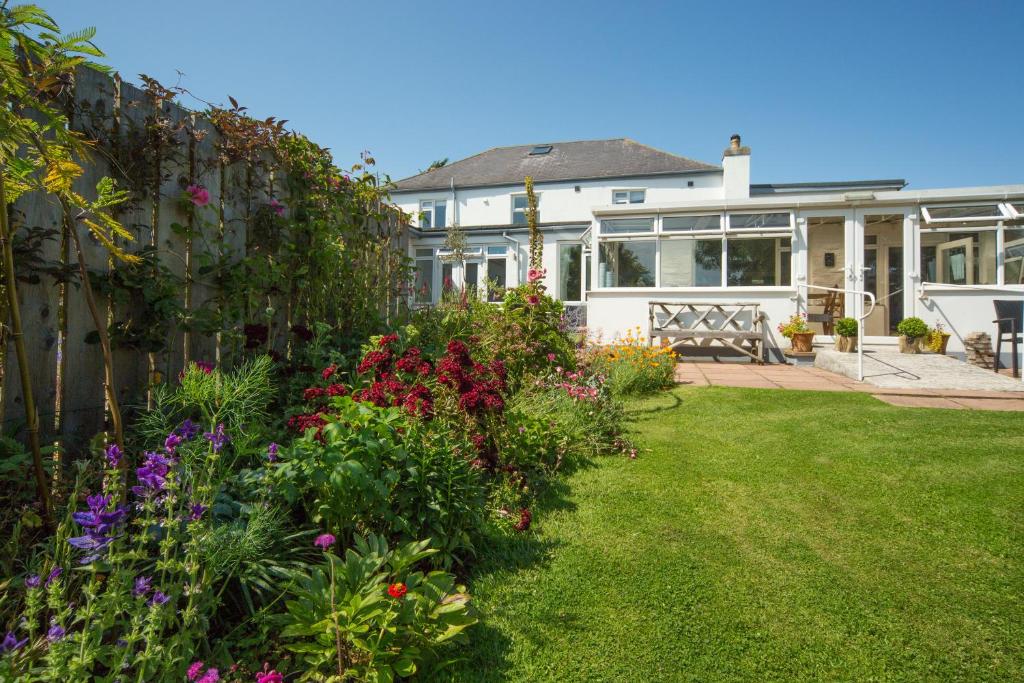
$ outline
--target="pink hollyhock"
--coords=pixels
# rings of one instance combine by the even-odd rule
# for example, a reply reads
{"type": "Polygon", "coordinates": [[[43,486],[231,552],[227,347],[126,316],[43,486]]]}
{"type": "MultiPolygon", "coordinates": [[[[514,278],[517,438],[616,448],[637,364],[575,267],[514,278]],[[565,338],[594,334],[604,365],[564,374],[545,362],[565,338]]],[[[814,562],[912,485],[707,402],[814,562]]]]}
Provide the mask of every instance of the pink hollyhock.
{"type": "Polygon", "coordinates": [[[527,298],[527,302],[531,305],[535,306],[539,304],[540,298],[536,295],[529,295],[527,298]]]}
{"type": "Polygon", "coordinates": [[[270,204],[270,208],[279,216],[283,216],[286,206],[275,199],[271,199],[270,204]]]}
{"type": "Polygon", "coordinates": [[[189,196],[189,201],[197,207],[201,207],[207,205],[210,200],[210,195],[208,190],[201,185],[193,184],[186,187],[186,192],[189,196]]]}
{"type": "Polygon", "coordinates": [[[533,283],[538,281],[544,278],[546,274],[546,269],[534,269],[532,268],[528,270],[527,278],[529,283],[533,283]]]}

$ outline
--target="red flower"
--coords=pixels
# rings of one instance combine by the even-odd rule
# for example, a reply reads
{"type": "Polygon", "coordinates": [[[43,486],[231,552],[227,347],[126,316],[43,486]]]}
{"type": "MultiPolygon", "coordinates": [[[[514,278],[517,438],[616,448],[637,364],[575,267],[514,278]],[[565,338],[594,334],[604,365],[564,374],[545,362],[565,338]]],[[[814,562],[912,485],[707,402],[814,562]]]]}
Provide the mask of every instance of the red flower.
{"type": "Polygon", "coordinates": [[[389,585],[387,589],[387,592],[390,597],[397,599],[403,598],[407,592],[407,588],[405,584],[400,582],[389,585]]]}
{"type": "Polygon", "coordinates": [[[340,396],[344,396],[348,394],[348,389],[344,385],[339,383],[335,383],[328,386],[326,390],[327,395],[333,397],[340,396]]]}
{"type": "Polygon", "coordinates": [[[322,372],[322,379],[327,380],[337,371],[337,367],[334,363],[326,368],[322,372]]]}
{"type": "Polygon", "coordinates": [[[535,305],[539,304],[540,300],[538,296],[536,295],[529,295],[527,298],[527,302],[531,305],[535,305]]]}
{"type": "Polygon", "coordinates": [[[515,530],[520,532],[525,531],[529,528],[532,522],[532,515],[528,508],[522,508],[520,511],[520,519],[514,526],[515,530]]]}
{"type": "Polygon", "coordinates": [[[310,402],[321,397],[325,395],[325,390],[321,388],[315,387],[310,387],[304,390],[303,397],[306,402],[310,402]]]}

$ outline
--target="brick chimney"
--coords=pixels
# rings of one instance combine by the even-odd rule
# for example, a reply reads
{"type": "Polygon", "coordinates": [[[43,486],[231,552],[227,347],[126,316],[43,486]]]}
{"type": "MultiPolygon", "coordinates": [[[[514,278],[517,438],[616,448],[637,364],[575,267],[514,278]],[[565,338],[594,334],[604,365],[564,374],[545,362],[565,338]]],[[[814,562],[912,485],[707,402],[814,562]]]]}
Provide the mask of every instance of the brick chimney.
{"type": "Polygon", "coordinates": [[[750,174],[750,148],[742,145],[740,134],[733,134],[730,139],[730,146],[724,150],[722,162],[723,172],[723,195],[725,199],[749,198],[750,174]]]}

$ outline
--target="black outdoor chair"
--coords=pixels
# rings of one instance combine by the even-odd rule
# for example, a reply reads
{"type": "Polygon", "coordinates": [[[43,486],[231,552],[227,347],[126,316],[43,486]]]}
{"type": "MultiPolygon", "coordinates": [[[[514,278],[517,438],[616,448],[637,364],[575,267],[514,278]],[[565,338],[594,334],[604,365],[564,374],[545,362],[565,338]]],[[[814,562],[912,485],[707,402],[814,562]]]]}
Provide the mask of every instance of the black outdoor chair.
{"type": "Polygon", "coordinates": [[[994,303],[997,319],[993,321],[997,326],[997,334],[995,350],[994,369],[998,372],[1000,361],[1001,342],[1006,341],[1011,342],[1012,354],[1012,372],[1014,377],[1019,377],[1018,354],[1018,343],[1024,341],[1024,301],[1016,300],[995,300],[994,303]]]}

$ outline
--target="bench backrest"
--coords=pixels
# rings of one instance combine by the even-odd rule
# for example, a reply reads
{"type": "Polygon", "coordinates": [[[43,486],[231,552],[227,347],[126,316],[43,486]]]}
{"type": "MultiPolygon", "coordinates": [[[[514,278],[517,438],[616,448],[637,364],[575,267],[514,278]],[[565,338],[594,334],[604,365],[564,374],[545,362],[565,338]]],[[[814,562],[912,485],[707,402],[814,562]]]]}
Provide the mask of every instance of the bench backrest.
{"type": "Polygon", "coordinates": [[[659,330],[692,330],[759,331],[762,321],[762,317],[759,311],[759,305],[755,303],[649,302],[649,314],[653,333],[659,330]]]}

